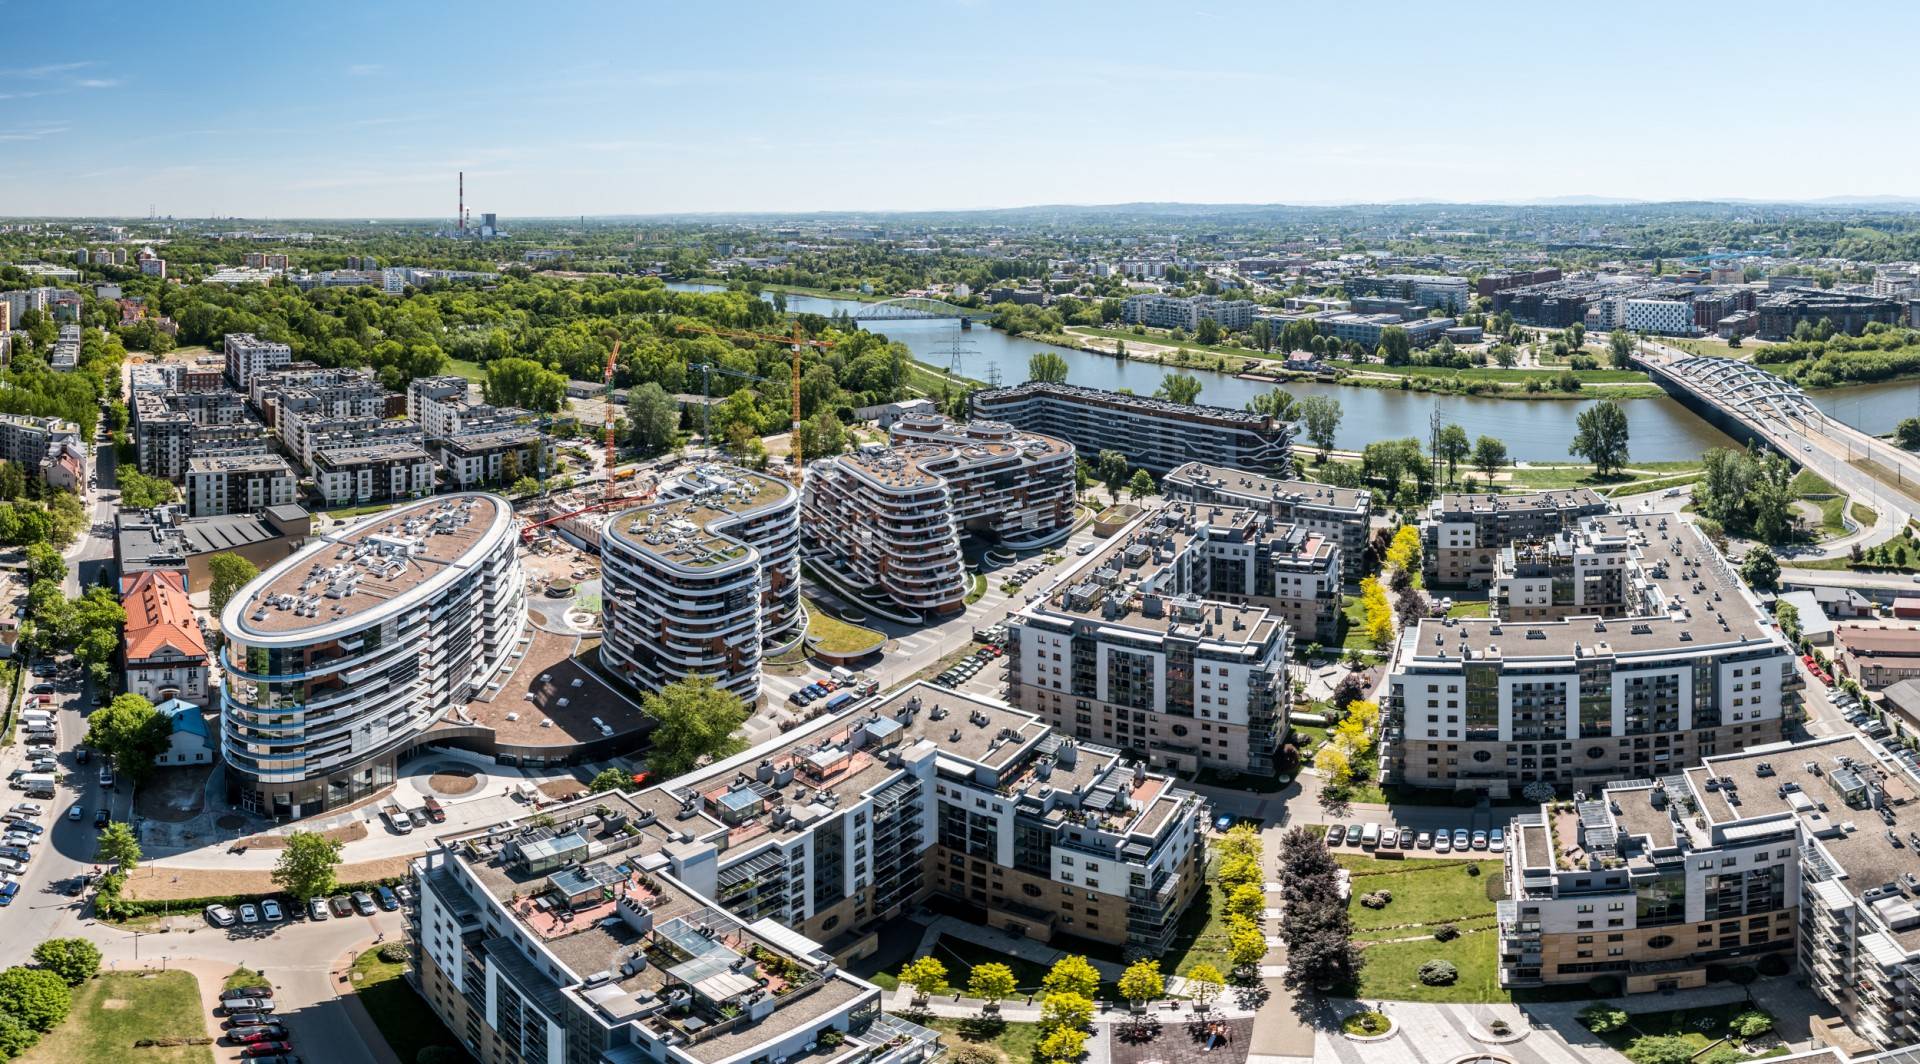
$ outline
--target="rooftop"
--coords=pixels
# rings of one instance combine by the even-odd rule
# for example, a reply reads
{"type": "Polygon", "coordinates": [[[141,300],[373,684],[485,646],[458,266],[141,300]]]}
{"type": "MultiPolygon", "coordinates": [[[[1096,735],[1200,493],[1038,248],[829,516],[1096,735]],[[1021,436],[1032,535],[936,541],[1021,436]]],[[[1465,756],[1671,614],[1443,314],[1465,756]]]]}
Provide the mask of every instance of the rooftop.
{"type": "Polygon", "coordinates": [[[1444,493],[1432,504],[1434,514],[1448,516],[1491,513],[1543,511],[1583,508],[1607,509],[1609,505],[1606,499],[1591,489],[1579,488],[1504,495],[1477,493],[1444,493]]]}
{"type": "Polygon", "coordinates": [[[1274,478],[1235,468],[1212,466],[1194,462],[1175,468],[1163,478],[1163,489],[1170,484],[1188,483],[1206,486],[1223,495],[1254,499],[1291,501],[1297,505],[1363,513],[1370,507],[1371,494],[1368,490],[1339,487],[1306,481],[1274,478]]]}
{"type": "Polygon", "coordinates": [[[732,467],[704,466],[680,478],[680,495],[620,512],[607,523],[607,534],[638,550],[685,568],[708,568],[743,558],[750,549],[746,543],[720,530],[735,519],[794,499],[794,488],[785,481],[766,474],[732,467]]]}
{"type": "Polygon", "coordinates": [[[466,724],[491,728],[499,745],[520,747],[573,746],[643,729],[649,723],[636,705],[614,692],[597,672],[581,664],[575,656],[580,639],[533,627],[531,641],[517,648],[511,671],[496,677],[485,692],[436,723],[435,728],[451,728],[466,724]]]}
{"type": "Polygon", "coordinates": [[[1904,657],[1920,655],[1920,629],[1867,627],[1856,625],[1841,625],[1836,630],[1836,637],[1847,652],[1858,657],[1904,657]]]}
{"type": "Polygon", "coordinates": [[[1184,404],[1156,398],[1061,383],[1030,381],[1010,387],[975,391],[970,398],[978,410],[981,404],[1039,396],[1051,396],[1155,414],[1164,414],[1185,419],[1200,419],[1259,428],[1269,427],[1274,419],[1255,412],[1202,404],[1184,404]]]}
{"type": "Polygon", "coordinates": [[[477,561],[476,555],[504,535],[512,514],[505,501],[488,494],[466,493],[442,496],[377,515],[342,532],[322,536],[271,569],[234,596],[223,614],[222,629],[232,635],[286,635],[347,621],[374,610],[477,561]]]}

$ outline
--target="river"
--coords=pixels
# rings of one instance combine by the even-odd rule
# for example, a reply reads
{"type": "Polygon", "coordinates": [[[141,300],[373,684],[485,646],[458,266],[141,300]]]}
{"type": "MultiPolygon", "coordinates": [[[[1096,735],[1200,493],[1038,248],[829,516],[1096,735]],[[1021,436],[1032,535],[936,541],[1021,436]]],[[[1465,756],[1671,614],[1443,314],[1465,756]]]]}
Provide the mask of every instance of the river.
{"type": "MultiPolygon", "coordinates": [[[[1184,371],[1204,382],[1200,402],[1238,408],[1259,393],[1281,386],[1300,397],[1325,394],[1340,401],[1344,413],[1335,441],[1339,449],[1357,450],[1370,442],[1414,436],[1426,442],[1431,414],[1438,409],[1443,422],[1460,424],[1471,439],[1485,434],[1503,440],[1514,459],[1539,462],[1581,461],[1568,453],[1578,413],[1597,401],[1493,399],[1307,382],[1274,385],[1207,370],[1183,370],[1021,339],[979,324],[963,333],[953,321],[915,320],[875,323],[871,328],[905,344],[918,361],[942,370],[953,366],[953,342],[960,339],[959,374],[977,380],[991,380],[996,368],[1003,383],[1023,382],[1029,357],[1040,350],[1058,354],[1069,366],[1069,383],[1150,395],[1166,375],[1184,371]]],[[[1696,459],[1708,448],[1736,446],[1734,441],[1668,397],[1622,400],[1629,419],[1631,457],[1645,462],[1696,459]]],[[[827,314],[859,309],[860,302],[789,294],[785,303],[789,312],[827,314]]],[[[681,291],[716,291],[716,285],[673,283],[667,287],[681,291]]]]}

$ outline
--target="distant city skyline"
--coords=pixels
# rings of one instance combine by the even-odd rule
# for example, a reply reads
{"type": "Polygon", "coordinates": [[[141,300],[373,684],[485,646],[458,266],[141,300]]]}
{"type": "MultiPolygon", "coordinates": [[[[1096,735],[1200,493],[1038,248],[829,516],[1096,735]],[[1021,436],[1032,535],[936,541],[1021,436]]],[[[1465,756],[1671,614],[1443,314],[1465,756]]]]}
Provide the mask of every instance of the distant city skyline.
{"type": "Polygon", "coordinates": [[[310,9],[188,1],[129,32],[104,32],[126,13],[100,0],[33,11],[35,33],[18,35],[0,73],[0,215],[452,218],[456,171],[467,172],[467,207],[503,217],[944,210],[1148,202],[1326,205],[1394,202],[1507,203],[1689,200],[1803,202],[1920,198],[1920,149],[1872,104],[1907,96],[1904,67],[1870,60],[1864,44],[1912,39],[1920,9],[1889,4],[1830,18],[1786,2],[1721,8],[1629,3],[1609,8],[1606,22],[1513,2],[1463,8],[1408,4],[1355,9],[1216,3],[1185,11],[1147,3],[1060,4],[954,3],[906,12],[882,5],[683,7],[582,3],[540,20],[497,0],[443,7],[341,3],[317,18],[310,9]],[[1754,47],[1787,25],[1799,55],[1863,55],[1848,67],[1844,100],[1754,47]]]}

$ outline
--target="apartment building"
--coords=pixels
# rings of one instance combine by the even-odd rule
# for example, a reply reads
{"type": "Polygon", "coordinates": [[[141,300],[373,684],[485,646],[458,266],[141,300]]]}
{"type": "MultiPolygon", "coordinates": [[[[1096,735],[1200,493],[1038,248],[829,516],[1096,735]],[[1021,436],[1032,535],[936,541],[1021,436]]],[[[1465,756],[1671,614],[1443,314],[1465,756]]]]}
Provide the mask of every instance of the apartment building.
{"type": "Polygon", "coordinates": [[[227,334],[224,338],[225,370],[228,378],[236,388],[245,389],[255,375],[285,366],[292,361],[291,348],[285,344],[263,340],[249,333],[227,334]]]}
{"type": "Polygon", "coordinates": [[[354,439],[353,433],[340,433],[329,438],[313,456],[310,469],[318,491],[329,507],[339,507],[384,500],[418,498],[434,493],[436,485],[436,464],[419,442],[412,438],[399,438],[377,442],[328,445],[332,439],[354,439]]]}
{"type": "Polygon", "coordinates": [[[1290,473],[1293,424],[1253,412],[1198,404],[1187,404],[1072,385],[1030,381],[1017,386],[974,391],[968,401],[974,418],[997,421],[1066,441],[1082,454],[1095,455],[1107,448],[1125,454],[1131,464],[1158,476],[1191,462],[1261,471],[1275,475],[1290,473]]]}
{"type": "Polygon", "coordinates": [[[1549,540],[1514,543],[1500,549],[1491,585],[1491,615],[1502,621],[1557,620],[1576,616],[1618,617],[1630,608],[1631,536],[1621,531],[1603,531],[1590,525],[1559,533],[1549,540]]]}
{"type": "Polygon", "coordinates": [[[1433,500],[1420,522],[1426,580],[1433,586],[1479,588],[1492,581],[1499,552],[1509,544],[1549,540],[1588,517],[1606,514],[1611,509],[1607,501],[1591,489],[1580,489],[1503,495],[1446,493],[1433,500]]]}
{"type": "Polygon", "coordinates": [[[59,329],[55,343],[47,355],[47,365],[55,371],[70,370],[77,366],[82,353],[82,331],[79,325],[63,325],[59,329]]]}
{"type": "Polygon", "coordinates": [[[1619,324],[1630,331],[1647,334],[1683,336],[1691,335],[1695,330],[1695,312],[1691,302],[1669,299],[1637,298],[1625,300],[1623,321],[1619,324]]]}
{"type": "Polygon", "coordinates": [[[1512,988],[1586,984],[1601,976],[1613,977],[1626,993],[1661,992],[1706,985],[1708,966],[1753,965],[1772,955],[1783,970],[1792,963],[1800,923],[1802,831],[1793,807],[1802,806],[1823,820],[1822,805],[1846,803],[1848,793],[1827,783],[1848,774],[1827,743],[1711,759],[1693,767],[1671,766],[1670,774],[1608,785],[1593,798],[1570,805],[1551,803],[1511,821],[1504,870],[1508,899],[1497,904],[1501,986],[1512,988]],[[1806,769],[1825,759],[1834,774],[1806,769]]]}
{"type": "Polygon", "coordinates": [[[1388,679],[1390,774],[1412,786],[1482,790],[1500,797],[1537,781],[1561,790],[1591,790],[1611,781],[1664,774],[1671,766],[1780,740],[1783,719],[1798,705],[1804,684],[1790,647],[1724,558],[1692,525],[1658,514],[1589,518],[1582,526],[1598,536],[1626,536],[1625,608],[1619,617],[1525,621],[1425,618],[1403,637],[1388,679]]]}
{"type": "Polygon", "coordinates": [[[189,598],[184,577],[176,572],[151,570],[139,574],[122,600],[126,621],[123,634],[124,689],[158,705],[177,698],[203,706],[209,698],[209,659],[205,639],[189,598]]]}
{"type": "Polygon", "coordinates": [[[661,486],[657,501],[621,512],[609,520],[602,534],[604,634],[599,653],[603,668],[644,692],[695,676],[705,676],[751,705],[759,698],[762,653],[792,645],[804,634],[799,599],[800,496],[788,482],[759,472],[708,464],[661,486]]]}
{"type": "Polygon", "coordinates": [[[1860,336],[1868,324],[1878,322],[1898,326],[1905,319],[1905,300],[1807,288],[1795,288],[1773,294],[1759,303],[1756,309],[1758,318],[1757,335],[1766,340],[1790,340],[1800,324],[1818,325],[1822,320],[1829,321],[1838,333],[1860,336]]]}
{"type": "Polygon", "coordinates": [[[1444,275],[1391,274],[1375,276],[1358,276],[1343,278],[1341,282],[1349,297],[1378,297],[1398,299],[1444,311],[1450,315],[1462,314],[1472,309],[1472,292],[1468,278],[1444,275]]]}
{"type": "Polygon", "coordinates": [[[1245,508],[1266,514],[1277,524],[1296,525],[1324,536],[1339,547],[1344,578],[1355,582],[1363,575],[1372,493],[1363,489],[1342,488],[1300,480],[1277,479],[1239,469],[1215,467],[1195,462],[1174,469],[1161,479],[1161,492],[1167,499],[1245,508]]]}
{"type": "MultiPolygon", "coordinates": [[[[167,389],[161,381],[178,380],[179,374],[136,377],[130,410],[130,432],[136,448],[136,463],[142,473],[178,483],[184,478],[191,459],[212,454],[265,454],[268,448],[264,428],[237,394],[225,391],[194,392],[167,389]]],[[[158,367],[133,367],[137,370],[158,367]]]]}
{"type": "Polygon", "coordinates": [[[507,423],[494,426],[471,428],[447,438],[429,438],[435,460],[446,473],[450,484],[461,489],[493,484],[508,485],[522,476],[539,476],[542,434],[536,425],[507,423]]]}
{"type": "Polygon", "coordinates": [[[472,402],[470,396],[474,383],[466,378],[455,375],[417,378],[410,382],[406,395],[406,415],[419,423],[427,439],[439,439],[454,436],[470,427],[470,422],[477,421],[492,424],[499,412],[488,404],[472,402]]]}
{"type": "Polygon", "coordinates": [[[418,424],[395,416],[405,398],[382,387],[368,370],[360,369],[322,369],[315,367],[258,375],[250,389],[253,404],[289,454],[303,466],[311,469],[318,450],[344,442],[397,438],[421,439],[418,424]]]}
{"type": "Polygon", "coordinates": [[[271,507],[295,503],[299,496],[297,475],[284,458],[274,454],[228,455],[197,456],[188,461],[185,479],[190,516],[198,517],[257,512],[271,507]]]}
{"type": "Polygon", "coordinates": [[[1228,331],[1237,331],[1250,328],[1258,305],[1248,300],[1224,300],[1211,296],[1178,297],[1149,294],[1128,296],[1122,305],[1122,320],[1129,324],[1140,324],[1152,327],[1195,331],[1202,320],[1212,320],[1228,331]]]}
{"type": "Polygon", "coordinates": [[[442,496],[375,516],[342,531],[320,535],[237,592],[221,614],[224,635],[221,742],[231,802],[248,811],[283,819],[304,817],[356,801],[394,782],[397,759],[453,707],[472,699],[509,661],[525,626],[526,606],[511,505],[496,495],[467,493],[442,496]]]}
{"type": "Polygon", "coordinates": [[[1396,313],[1359,314],[1343,313],[1315,317],[1316,327],[1320,334],[1343,343],[1355,343],[1372,351],[1380,345],[1387,329],[1396,328],[1405,333],[1411,347],[1424,348],[1438,342],[1457,322],[1452,318],[1426,318],[1406,320],[1396,313]]]}
{"type": "Polygon", "coordinates": [[[0,458],[13,463],[30,476],[37,477],[53,486],[75,491],[83,490],[87,478],[88,454],[78,426],[64,419],[17,414],[0,414],[0,458]]]}
{"type": "Polygon", "coordinates": [[[806,472],[802,527],[805,549],[814,562],[862,592],[881,595],[903,608],[932,616],[963,611],[969,584],[961,549],[961,535],[979,535],[1010,547],[1033,547],[1060,540],[1071,530],[1075,512],[1075,448],[1063,441],[992,422],[955,423],[937,414],[915,412],[893,422],[890,447],[864,446],[855,452],[812,462],[806,472]]]}
{"type": "Polygon", "coordinates": [[[1286,734],[1287,666],[1291,642],[1336,630],[1340,581],[1338,547],[1329,539],[1246,510],[1176,503],[1147,512],[1070,570],[1054,590],[1010,616],[1009,699],[1076,737],[1114,744],[1154,764],[1189,772],[1203,769],[1269,775],[1286,734]],[[1288,617],[1303,622],[1297,635],[1288,617]]]}
{"type": "Polygon", "coordinates": [[[1481,275],[1475,283],[1475,295],[1491,298],[1496,292],[1512,288],[1548,283],[1563,279],[1561,270],[1554,267],[1546,267],[1533,270],[1521,271],[1510,270],[1503,273],[1481,275]]]}
{"type": "Polygon", "coordinates": [[[411,866],[419,902],[408,910],[406,935],[414,960],[414,982],[427,1006],[482,1064],[621,1061],[630,1064],[721,1064],[828,1057],[872,1064],[930,1064],[942,1051],[936,1033],[883,1012],[881,989],[847,974],[824,947],[774,919],[737,917],[712,897],[716,847],[709,817],[692,824],[672,795],[657,789],[632,796],[616,792],[572,802],[480,832],[445,837],[411,866]]]}

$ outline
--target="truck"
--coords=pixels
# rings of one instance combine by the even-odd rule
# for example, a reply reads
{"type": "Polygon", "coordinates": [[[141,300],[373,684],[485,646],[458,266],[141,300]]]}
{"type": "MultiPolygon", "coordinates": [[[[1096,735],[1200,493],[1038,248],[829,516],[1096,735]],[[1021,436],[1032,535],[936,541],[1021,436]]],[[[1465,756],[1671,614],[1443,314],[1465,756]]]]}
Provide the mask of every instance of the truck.
{"type": "Polygon", "coordinates": [[[435,823],[443,823],[446,819],[446,813],[444,808],[438,800],[431,796],[426,796],[423,801],[422,810],[428,820],[435,823]]]}
{"type": "Polygon", "coordinates": [[[413,830],[413,824],[411,818],[403,809],[396,804],[389,804],[383,808],[382,812],[392,829],[398,834],[408,834],[413,830]]]}
{"type": "Polygon", "coordinates": [[[30,797],[50,798],[54,796],[56,783],[55,778],[52,774],[44,773],[26,773],[19,779],[19,786],[30,797]]]}

